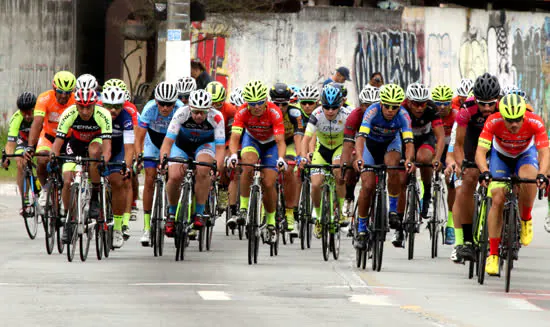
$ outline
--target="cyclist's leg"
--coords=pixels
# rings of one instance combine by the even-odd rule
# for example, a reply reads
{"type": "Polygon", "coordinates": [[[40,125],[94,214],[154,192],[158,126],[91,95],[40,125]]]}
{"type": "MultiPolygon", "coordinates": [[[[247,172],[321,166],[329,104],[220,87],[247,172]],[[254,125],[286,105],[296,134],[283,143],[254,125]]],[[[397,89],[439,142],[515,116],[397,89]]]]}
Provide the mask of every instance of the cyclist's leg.
{"type": "MultiPolygon", "coordinates": [[[[396,170],[388,170],[388,184],[387,189],[390,200],[389,217],[389,227],[396,230],[392,238],[392,244],[396,247],[404,247],[404,234],[402,226],[402,222],[406,203],[404,190],[406,186],[406,175],[404,172],[396,170]]],[[[396,137],[388,146],[384,158],[384,163],[389,166],[398,166],[402,156],[402,143],[400,137],[396,137]]]]}
{"type": "MultiPolygon", "coordinates": [[[[196,201],[195,208],[195,227],[201,227],[204,222],[202,219],[202,215],[204,214],[206,201],[209,193],[211,179],[210,174],[211,168],[203,166],[196,166],[195,183],[195,197],[196,201]]],[[[213,163],[215,158],[215,146],[214,142],[201,145],[197,148],[195,158],[196,161],[213,163]]]]}
{"type": "MultiPolygon", "coordinates": [[[[420,169],[422,183],[423,181],[424,190],[421,213],[422,217],[426,219],[428,214],[428,210],[430,205],[432,193],[431,190],[431,182],[433,171],[432,167],[424,167],[420,169]]],[[[418,149],[416,153],[416,161],[425,164],[431,164],[435,155],[435,137],[431,134],[423,143],[418,149]]]]}
{"type": "MultiPolygon", "coordinates": [[[[37,176],[41,184],[42,185],[46,185],[47,173],[47,165],[50,159],[48,155],[44,157],[37,157],[37,176]]],[[[46,138],[44,130],[40,136],[37,144],[36,153],[41,154],[50,154],[53,143],[50,139],[46,138]]],[[[45,194],[48,192],[42,192],[45,194]]]]}
{"type": "MultiPolygon", "coordinates": [[[[324,180],[324,171],[320,169],[311,169],[311,196],[315,213],[317,218],[319,219],[321,214],[320,204],[321,194],[321,186],[324,180]]],[[[326,156],[327,149],[319,145],[318,145],[313,155],[312,164],[319,165],[328,164],[333,155],[329,152],[330,156],[329,155],[327,160],[326,156]]]]}
{"type": "MultiPolygon", "coordinates": [[[[99,203],[100,179],[100,173],[98,169],[98,162],[90,162],[89,167],[89,175],[92,183],[92,187],[90,207],[90,217],[95,218],[99,216],[99,212],[100,208],[99,203]]],[[[100,159],[102,155],[102,139],[96,138],[91,141],[88,147],[88,153],[90,157],[96,159],[100,159]]],[[[121,203],[123,211],[126,204],[126,200],[122,198],[121,203]]]]}
{"type": "MultiPolygon", "coordinates": [[[[264,207],[266,215],[266,222],[268,226],[275,226],[275,219],[277,195],[276,187],[277,173],[278,175],[276,168],[262,169],[263,179],[262,177],[263,200],[264,207]]],[[[260,157],[262,164],[276,167],[276,158],[278,158],[277,146],[274,142],[272,146],[267,147],[263,146],[261,148],[260,157]]]]}
{"type": "MultiPolygon", "coordinates": [[[[285,215],[287,222],[287,227],[289,231],[294,231],[295,227],[294,211],[298,204],[299,190],[298,186],[299,186],[298,180],[296,175],[294,172],[295,164],[291,165],[288,165],[288,169],[284,172],[284,187],[285,207],[285,215]]],[[[287,162],[296,160],[295,144],[293,143],[286,146],[286,158],[287,162]]]]}
{"type": "MultiPolygon", "coordinates": [[[[367,229],[367,223],[368,213],[375,190],[376,177],[374,172],[361,172],[361,188],[358,200],[358,232],[360,235],[366,233],[367,229]]],[[[383,149],[377,148],[376,144],[371,144],[367,141],[366,145],[363,151],[363,160],[365,165],[372,165],[376,163],[372,153],[378,153],[383,149]]]]}
{"type": "MultiPolygon", "coordinates": [[[[26,163],[26,161],[21,157],[16,157],[17,171],[17,176],[16,174],[18,188],[21,195],[22,193],[23,195],[23,173],[26,163]]],[[[21,147],[17,146],[14,152],[14,154],[22,154],[24,150],[24,147],[21,147]]]]}
{"type": "MultiPolygon", "coordinates": [[[[125,180],[120,173],[120,167],[116,167],[108,167],[109,180],[112,190],[112,197],[111,201],[112,205],[113,216],[122,216],[122,227],[121,231],[123,232],[125,239],[129,238],[129,227],[128,229],[130,210],[132,198],[131,180],[125,180]]],[[[112,155],[110,162],[119,162],[124,160],[125,153],[123,148],[120,152],[112,155]]]]}
{"type": "MultiPolygon", "coordinates": [[[[144,188],[142,197],[143,199],[144,221],[144,232],[150,231],[150,219],[151,215],[154,191],[155,186],[156,168],[156,163],[151,161],[146,161],[143,163],[145,171],[145,177],[144,188]]],[[[155,146],[150,139],[148,135],[146,135],[143,153],[144,157],[150,157],[159,158],[160,154],[160,149],[155,146]]]]}
{"type": "MultiPolygon", "coordinates": [[[[344,204],[346,189],[345,180],[341,176],[341,168],[336,168],[338,169],[333,169],[333,173],[335,177],[336,185],[336,189],[338,200],[339,206],[339,210],[341,213],[344,204]]],[[[332,155],[331,162],[333,164],[340,164],[342,152],[342,145],[335,149],[332,155]]]]}
{"type": "MultiPolygon", "coordinates": [[[[166,189],[169,208],[168,211],[170,215],[175,215],[177,207],[181,189],[180,187],[184,177],[186,169],[186,165],[180,163],[172,162],[168,162],[168,179],[166,185],[166,189]]],[[[171,149],[170,158],[177,158],[188,159],[189,157],[187,153],[186,153],[178,147],[174,143],[171,149]]]]}
{"type": "MultiPolygon", "coordinates": [[[[537,193],[537,188],[535,184],[521,184],[518,201],[520,215],[522,222],[521,234],[520,236],[522,245],[526,246],[531,243],[533,236],[532,218],[531,213],[537,193]]],[[[519,158],[516,167],[516,173],[520,178],[535,179],[539,168],[539,164],[537,158],[537,149],[533,146],[519,158]]]]}

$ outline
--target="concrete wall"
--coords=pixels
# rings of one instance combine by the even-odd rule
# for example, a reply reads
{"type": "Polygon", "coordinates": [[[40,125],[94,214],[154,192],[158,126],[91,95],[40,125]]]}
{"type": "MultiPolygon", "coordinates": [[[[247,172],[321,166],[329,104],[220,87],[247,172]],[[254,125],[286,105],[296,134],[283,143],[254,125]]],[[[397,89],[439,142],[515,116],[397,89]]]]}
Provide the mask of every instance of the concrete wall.
{"type": "Polygon", "coordinates": [[[547,108],[550,101],[550,14],[538,13],[501,12],[450,8],[406,8],[401,12],[393,12],[376,9],[348,8],[306,8],[299,13],[274,16],[257,16],[247,21],[245,28],[202,42],[197,42],[208,34],[208,21],[193,33],[192,57],[201,59],[215,78],[230,87],[243,86],[249,79],[261,79],[270,84],[280,80],[300,86],[309,83],[320,83],[334,72],[335,67],[343,65],[351,69],[353,82],[347,82],[351,100],[356,102],[357,90],[362,88],[372,72],[381,71],[386,81],[393,81],[405,86],[414,81],[421,81],[431,86],[446,82],[455,88],[462,77],[474,78],[487,70],[498,76],[502,84],[514,83],[527,91],[535,108],[547,120],[547,108]]]}
{"type": "Polygon", "coordinates": [[[71,0],[0,0],[0,125],[9,119],[8,112],[13,112],[18,94],[26,90],[38,93],[50,88],[53,75],[57,70],[66,69],[74,70],[74,38],[71,0]]]}

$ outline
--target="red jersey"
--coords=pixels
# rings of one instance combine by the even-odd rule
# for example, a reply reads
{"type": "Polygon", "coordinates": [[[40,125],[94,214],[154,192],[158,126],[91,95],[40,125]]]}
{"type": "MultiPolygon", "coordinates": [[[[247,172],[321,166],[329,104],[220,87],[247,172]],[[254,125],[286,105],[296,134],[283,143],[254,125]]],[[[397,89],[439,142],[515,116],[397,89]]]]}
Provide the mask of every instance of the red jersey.
{"type": "Polygon", "coordinates": [[[504,120],[499,112],[493,114],[488,117],[479,138],[478,145],[490,149],[494,139],[493,147],[499,152],[509,157],[516,157],[527,151],[533,144],[537,150],[549,146],[549,142],[545,127],[541,117],[526,110],[523,123],[518,133],[513,134],[504,126],[504,120]]]}
{"type": "Polygon", "coordinates": [[[231,133],[242,134],[244,128],[249,135],[260,143],[264,144],[273,141],[275,135],[284,135],[285,131],[284,130],[283,116],[278,106],[271,102],[267,102],[267,108],[262,116],[258,117],[252,115],[248,109],[248,104],[246,103],[241,106],[235,115],[231,133]]]}
{"type": "Polygon", "coordinates": [[[456,117],[458,113],[458,110],[452,109],[451,109],[450,113],[446,116],[441,118],[443,125],[445,133],[445,139],[447,146],[450,142],[450,138],[452,131],[453,126],[456,120],[456,117]]]}
{"type": "Polygon", "coordinates": [[[237,111],[237,107],[228,102],[224,102],[222,106],[219,110],[222,114],[224,119],[226,140],[229,140],[231,129],[231,127],[233,123],[234,117],[237,111]]]}
{"type": "Polygon", "coordinates": [[[346,120],[344,131],[344,142],[348,141],[349,142],[355,142],[355,136],[359,130],[361,126],[363,120],[363,116],[365,111],[358,107],[352,111],[346,120]]]}
{"type": "Polygon", "coordinates": [[[461,105],[460,101],[459,96],[456,96],[452,98],[451,106],[452,104],[452,109],[459,110],[461,106],[461,105]]]}

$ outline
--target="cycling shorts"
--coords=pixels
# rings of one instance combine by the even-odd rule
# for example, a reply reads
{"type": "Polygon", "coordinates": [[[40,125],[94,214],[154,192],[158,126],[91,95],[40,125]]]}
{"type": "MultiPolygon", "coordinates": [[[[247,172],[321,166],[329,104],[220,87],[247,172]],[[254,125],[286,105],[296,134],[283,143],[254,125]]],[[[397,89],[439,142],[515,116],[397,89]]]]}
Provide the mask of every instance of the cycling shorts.
{"type": "Polygon", "coordinates": [[[375,165],[384,164],[384,158],[386,153],[393,151],[400,153],[402,152],[402,144],[400,135],[399,134],[390,142],[378,142],[369,138],[366,139],[366,144],[363,150],[363,158],[364,164],[369,165],[375,165]]]}
{"type": "MultiPolygon", "coordinates": [[[[498,178],[505,177],[509,177],[513,174],[518,175],[520,168],[525,165],[533,165],[538,171],[539,167],[538,158],[538,153],[535,146],[533,145],[522,154],[514,158],[506,156],[499,152],[493,147],[491,150],[489,168],[492,176],[498,178]]],[[[506,187],[508,183],[500,182],[491,182],[488,188],[488,194],[491,195],[492,189],[506,187]]]]}
{"type": "Polygon", "coordinates": [[[424,148],[429,150],[432,154],[433,155],[435,155],[436,139],[434,133],[430,133],[426,135],[416,136],[414,137],[414,141],[415,151],[417,151],[424,148]]]}
{"type": "MultiPolygon", "coordinates": [[[[125,154],[124,147],[122,147],[121,151],[120,151],[116,154],[112,154],[110,161],[111,162],[120,162],[125,160],[125,154]]],[[[107,170],[109,171],[109,175],[115,173],[120,173],[121,167],[119,166],[108,166],[107,170]]],[[[126,164],[128,168],[129,163],[126,163],[126,164]]]]}
{"type": "Polygon", "coordinates": [[[292,161],[294,161],[295,160],[297,155],[296,153],[295,144],[293,143],[291,144],[287,144],[286,148],[286,152],[285,159],[292,161]]]}
{"type": "Polygon", "coordinates": [[[269,169],[276,170],[276,166],[278,157],[278,151],[276,143],[274,141],[264,144],[259,142],[246,133],[243,134],[241,155],[251,152],[257,154],[260,160],[262,165],[269,165],[274,167],[269,169]]]}
{"type": "MultiPolygon", "coordinates": [[[[316,149],[313,155],[312,164],[317,165],[329,164],[333,164],[335,161],[340,160],[342,153],[342,144],[334,149],[329,149],[319,143],[317,143],[316,149]]],[[[311,169],[311,175],[322,174],[326,171],[322,169],[311,169]]]]}
{"type": "MultiPolygon", "coordinates": [[[[148,134],[147,133],[144,142],[144,147],[143,156],[146,157],[150,157],[159,158],[160,156],[160,150],[152,141],[148,134]]],[[[144,161],[143,166],[145,168],[156,168],[157,164],[153,161],[144,161]]]]}
{"type": "MultiPolygon", "coordinates": [[[[95,138],[89,142],[85,142],[72,138],[65,142],[66,144],[66,154],[69,156],[75,156],[88,157],[88,149],[90,144],[95,143],[102,144],[102,138],[95,138]]],[[[63,172],[70,171],[74,171],[77,165],[73,162],[64,162],[62,169],[63,172]]]]}
{"type": "Polygon", "coordinates": [[[55,140],[55,137],[45,133],[43,129],[40,135],[38,140],[36,152],[38,153],[46,151],[51,152],[52,147],[55,140]]]}
{"type": "MultiPolygon", "coordinates": [[[[197,160],[199,155],[203,155],[204,154],[208,155],[214,159],[215,157],[215,142],[208,142],[210,143],[205,143],[197,147],[195,151],[191,153],[186,152],[180,148],[174,143],[171,148],[170,158],[178,158],[189,159],[191,156],[195,160],[197,160]]],[[[175,162],[169,162],[169,165],[180,164],[175,162]]]]}

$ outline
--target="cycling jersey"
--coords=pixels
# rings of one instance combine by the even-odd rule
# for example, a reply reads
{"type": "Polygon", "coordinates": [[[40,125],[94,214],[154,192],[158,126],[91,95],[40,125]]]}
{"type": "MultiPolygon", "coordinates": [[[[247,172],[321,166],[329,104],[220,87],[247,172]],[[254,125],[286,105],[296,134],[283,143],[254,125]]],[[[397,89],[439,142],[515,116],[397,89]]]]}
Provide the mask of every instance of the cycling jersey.
{"type": "Polygon", "coordinates": [[[478,146],[490,149],[492,144],[497,151],[509,157],[515,158],[527,151],[533,144],[537,150],[549,146],[549,142],[545,127],[541,117],[528,111],[525,114],[523,123],[518,133],[512,134],[505,126],[504,120],[499,112],[493,114],[489,116],[479,137],[478,146]]]}
{"type": "Polygon", "coordinates": [[[88,143],[96,138],[107,139],[111,139],[112,135],[112,120],[110,112],[103,108],[97,105],[96,104],[91,118],[87,121],[82,119],[79,114],[76,105],[68,108],[60,117],[56,136],[59,138],[65,139],[70,129],[72,132],[72,138],[82,142],[88,143]]]}
{"type": "Polygon", "coordinates": [[[44,117],[43,129],[46,135],[53,137],[55,137],[60,117],[65,110],[75,104],[74,92],[72,93],[68,101],[65,105],[58,104],[55,94],[56,90],[50,90],[45,92],[44,92],[38,96],[36,104],[34,111],[34,116],[39,116],[44,117]]]}
{"type": "Polygon", "coordinates": [[[178,100],[175,105],[172,111],[169,115],[165,116],[160,115],[159,112],[158,107],[155,100],[150,100],[145,106],[139,118],[138,122],[138,126],[147,129],[147,141],[151,141],[154,146],[160,149],[167,131],[169,125],[175,112],[181,107],[183,107],[183,103],[178,100]]]}
{"type": "Polygon", "coordinates": [[[419,137],[426,136],[433,133],[433,128],[437,127],[442,126],[442,122],[438,111],[435,105],[432,101],[428,101],[427,105],[423,113],[420,117],[416,117],[412,112],[412,109],[409,109],[407,101],[404,101],[402,105],[407,111],[411,119],[411,125],[413,134],[415,138],[419,137]]]}
{"type": "Polygon", "coordinates": [[[360,106],[351,112],[346,121],[344,132],[344,142],[355,142],[355,137],[361,126],[362,121],[364,113],[364,111],[360,106]]]}
{"type": "Polygon", "coordinates": [[[336,117],[332,120],[328,120],[324,113],[323,107],[319,107],[313,111],[310,117],[305,133],[306,136],[311,136],[316,132],[317,139],[320,145],[321,145],[328,149],[335,149],[343,144],[344,136],[344,129],[347,119],[351,112],[344,108],[340,109],[336,117]]]}
{"type": "MultiPolygon", "coordinates": [[[[482,130],[486,120],[480,110],[475,97],[469,97],[464,103],[461,110],[459,112],[456,117],[457,126],[466,128],[466,133],[464,143],[464,151],[465,159],[472,162],[475,162],[475,154],[479,136],[482,130]]],[[[498,101],[494,110],[498,111],[498,101]]]]}
{"type": "Polygon", "coordinates": [[[223,118],[225,126],[225,135],[226,141],[228,141],[230,136],[231,130],[231,129],[237,109],[236,106],[235,106],[228,102],[224,102],[222,106],[219,110],[223,116],[223,118]]]}
{"type": "Polygon", "coordinates": [[[121,110],[119,114],[112,122],[112,149],[111,151],[113,159],[118,154],[124,151],[124,144],[134,144],[135,137],[134,133],[133,124],[133,118],[129,112],[125,110],[121,110]]]}
{"type": "Polygon", "coordinates": [[[461,106],[461,102],[460,101],[459,96],[454,96],[456,97],[453,97],[451,102],[452,108],[452,109],[456,110],[460,110],[461,106]]]}
{"type": "Polygon", "coordinates": [[[274,141],[274,135],[283,135],[285,134],[282,111],[272,102],[267,102],[267,107],[262,116],[257,117],[252,115],[248,109],[248,104],[244,103],[237,112],[235,116],[232,128],[232,132],[241,135],[244,129],[246,133],[252,138],[262,144],[265,144],[274,141]]]}
{"type": "Polygon", "coordinates": [[[206,143],[215,142],[215,145],[223,145],[225,142],[225,129],[223,116],[221,112],[214,109],[210,109],[205,120],[199,124],[193,120],[190,108],[188,106],[184,106],[177,111],[171,121],[165,137],[175,140],[176,145],[187,152],[191,152],[199,146],[206,143]]]}
{"type": "Polygon", "coordinates": [[[297,107],[289,106],[287,110],[283,115],[283,122],[285,130],[285,140],[287,145],[294,143],[294,135],[304,135],[304,129],[302,123],[301,111],[297,107]]]}
{"type": "Polygon", "coordinates": [[[375,103],[366,109],[361,126],[359,130],[359,135],[372,140],[382,143],[388,143],[394,140],[397,134],[401,132],[403,141],[404,143],[413,142],[413,135],[411,125],[411,119],[405,108],[401,107],[398,112],[390,122],[383,116],[381,104],[379,103],[375,103]]]}
{"type": "Polygon", "coordinates": [[[10,119],[8,133],[7,142],[15,142],[19,139],[27,143],[30,130],[32,123],[32,121],[28,122],[25,120],[23,115],[20,110],[17,110],[10,119]]]}
{"type": "Polygon", "coordinates": [[[445,133],[445,141],[446,145],[449,145],[453,126],[456,120],[456,115],[458,114],[458,110],[452,109],[451,109],[450,113],[446,116],[441,118],[443,125],[445,133]]]}
{"type": "Polygon", "coordinates": [[[309,122],[310,114],[307,114],[300,106],[299,108],[301,112],[302,120],[302,124],[303,126],[307,126],[308,122],[309,122]]]}

